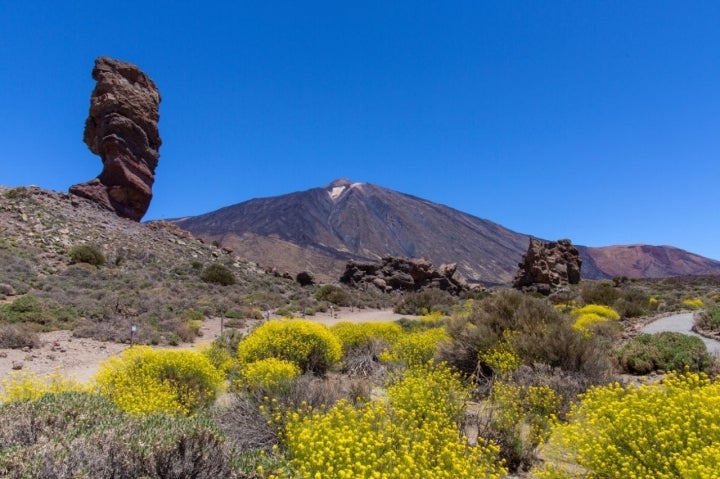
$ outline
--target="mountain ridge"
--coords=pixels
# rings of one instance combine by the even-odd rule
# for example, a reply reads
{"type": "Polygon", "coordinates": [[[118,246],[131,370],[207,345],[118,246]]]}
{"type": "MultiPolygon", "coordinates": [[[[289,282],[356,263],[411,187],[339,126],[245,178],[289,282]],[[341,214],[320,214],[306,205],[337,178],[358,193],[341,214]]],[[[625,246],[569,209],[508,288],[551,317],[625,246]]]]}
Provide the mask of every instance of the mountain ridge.
{"type": "MultiPolygon", "coordinates": [[[[256,198],[222,208],[205,214],[168,220],[204,239],[217,242],[249,260],[294,274],[309,269],[325,282],[338,279],[347,260],[376,261],[385,256],[421,257],[439,265],[443,263],[457,263],[459,273],[470,281],[487,284],[507,284],[512,281],[520,260],[527,249],[531,235],[516,232],[491,221],[409,194],[399,192],[369,183],[353,182],[343,177],[323,186],[272,197],[256,198]]],[[[621,276],[644,278],[685,275],[720,274],[720,262],[699,256],[674,247],[645,245],[590,247],[578,245],[583,262],[583,279],[600,279],[621,276]]]]}

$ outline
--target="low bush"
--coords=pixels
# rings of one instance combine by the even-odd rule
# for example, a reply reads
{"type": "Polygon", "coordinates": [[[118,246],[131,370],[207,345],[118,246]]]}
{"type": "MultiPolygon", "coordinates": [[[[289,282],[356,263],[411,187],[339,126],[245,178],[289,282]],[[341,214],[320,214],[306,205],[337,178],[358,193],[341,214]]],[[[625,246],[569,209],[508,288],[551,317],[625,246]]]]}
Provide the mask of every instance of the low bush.
{"type": "Polygon", "coordinates": [[[36,348],[40,346],[40,340],[38,335],[28,324],[0,324],[0,348],[20,349],[25,347],[36,348]]]}
{"type": "Polygon", "coordinates": [[[29,477],[43,479],[67,479],[81,477],[126,479],[137,478],[229,478],[238,477],[230,466],[230,455],[222,434],[208,419],[200,416],[192,418],[165,415],[131,416],[121,410],[107,398],[95,394],[72,392],[57,394],[47,394],[36,400],[12,402],[0,406],[0,477],[29,477]]]}
{"type": "Polygon", "coordinates": [[[702,308],[704,305],[702,299],[698,298],[690,298],[682,301],[683,306],[690,309],[695,310],[702,308]]]}
{"type": "Polygon", "coordinates": [[[309,371],[319,375],[324,374],[330,367],[341,359],[342,349],[339,339],[325,326],[300,319],[270,320],[255,329],[238,344],[238,359],[244,364],[268,358],[276,358],[293,362],[304,372],[309,371]]]}
{"type": "Polygon", "coordinates": [[[8,378],[0,381],[3,387],[3,391],[0,395],[0,402],[25,401],[35,400],[48,393],[79,392],[88,388],[74,380],[65,378],[58,370],[46,376],[41,376],[35,373],[27,371],[19,371],[10,374],[8,378]]]}
{"type": "Polygon", "coordinates": [[[421,366],[433,360],[440,344],[448,340],[448,336],[444,328],[440,327],[415,332],[405,333],[393,344],[391,348],[380,355],[380,359],[387,363],[397,364],[406,367],[421,366]]]}
{"type": "Polygon", "coordinates": [[[218,284],[226,286],[235,284],[236,280],[234,273],[225,265],[218,263],[213,263],[204,268],[201,273],[201,279],[206,282],[218,284]]]}
{"type": "Polygon", "coordinates": [[[93,246],[85,244],[73,246],[68,253],[70,260],[70,264],[74,264],[83,263],[92,265],[98,267],[104,265],[106,260],[105,257],[99,249],[93,246]]]}
{"type": "Polygon", "coordinates": [[[586,338],[592,336],[593,331],[598,324],[607,322],[620,320],[620,315],[612,308],[608,306],[596,304],[589,304],[582,307],[573,309],[570,313],[575,319],[573,328],[580,332],[586,338]]]}
{"type": "Polygon", "coordinates": [[[222,374],[212,365],[206,356],[193,351],[155,350],[145,347],[132,347],[116,357],[112,357],[103,362],[95,378],[98,390],[102,394],[110,398],[123,409],[132,413],[166,412],[189,415],[212,403],[219,391],[223,378],[222,374]]]}
{"type": "Polygon", "coordinates": [[[546,466],[535,476],[544,479],[577,476],[578,465],[584,472],[582,477],[630,478],[705,478],[716,477],[720,460],[720,430],[717,426],[717,409],[714,405],[720,404],[720,384],[697,372],[667,377],[660,383],[638,386],[617,384],[594,388],[582,395],[581,402],[570,414],[569,424],[557,426],[552,434],[549,446],[545,448],[546,466]],[[562,467],[569,461],[570,468],[562,467]]]}
{"type": "Polygon", "coordinates": [[[580,286],[580,295],[584,304],[599,304],[609,306],[613,306],[619,298],[621,294],[619,289],[615,287],[613,283],[609,281],[583,281],[580,286]]]}
{"type": "Polygon", "coordinates": [[[553,307],[546,299],[532,297],[513,290],[502,290],[490,297],[473,303],[471,313],[452,316],[446,327],[450,340],[440,344],[437,358],[445,361],[467,374],[481,373],[483,377],[490,377],[494,374],[492,365],[479,360],[488,352],[508,350],[519,357],[522,364],[531,365],[540,363],[569,372],[578,372],[588,377],[592,385],[606,381],[611,373],[611,365],[604,345],[592,338],[584,338],[579,332],[572,328],[573,320],[553,307]]]}
{"type": "Polygon", "coordinates": [[[339,286],[331,285],[323,285],[313,294],[314,298],[319,301],[326,301],[337,306],[350,306],[352,301],[352,297],[349,292],[339,286]]]}
{"type": "Polygon", "coordinates": [[[242,384],[254,391],[259,391],[266,395],[273,395],[280,394],[284,391],[289,390],[292,380],[301,374],[300,368],[294,363],[286,360],[271,357],[267,358],[245,364],[241,372],[242,380],[242,384]]]}
{"type": "Polygon", "coordinates": [[[710,331],[715,332],[720,330],[720,306],[714,306],[696,315],[695,320],[695,326],[699,329],[705,331],[710,331]]]}
{"type": "Polygon", "coordinates": [[[484,437],[492,440],[500,446],[500,454],[510,471],[527,470],[537,461],[537,449],[548,437],[551,427],[555,422],[562,399],[551,387],[544,385],[521,385],[511,381],[502,380],[494,382],[489,398],[489,416],[484,424],[479,429],[479,433],[484,437]]]}
{"type": "Polygon", "coordinates": [[[402,334],[402,329],[398,324],[389,322],[373,322],[361,323],[341,322],[334,325],[329,329],[340,339],[342,346],[344,352],[362,345],[372,340],[377,340],[384,341],[388,344],[394,343],[402,334]]]}
{"type": "Polygon", "coordinates": [[[416,292],[409,292],[402,295],[397,303],[394,307],[394,312],[399,314],[416,315],[420,316],[432,311],[442,312],[444,314],[449,315],[459,300],[448,292],[434,288],[429,288],[416,292]]]}
{"type": "Polygon", "coordinates": [[[714,359],[708,352],[704,343],[699,337],[673,332],[663,332],[655,334],[643,334],[631,340],[622,346],[614,353],[622,370],[627,373],[642,375],[658,370],[669,371],[684,371],[687,367],[688,371],[711,373],[714,369],[714,359]]]}

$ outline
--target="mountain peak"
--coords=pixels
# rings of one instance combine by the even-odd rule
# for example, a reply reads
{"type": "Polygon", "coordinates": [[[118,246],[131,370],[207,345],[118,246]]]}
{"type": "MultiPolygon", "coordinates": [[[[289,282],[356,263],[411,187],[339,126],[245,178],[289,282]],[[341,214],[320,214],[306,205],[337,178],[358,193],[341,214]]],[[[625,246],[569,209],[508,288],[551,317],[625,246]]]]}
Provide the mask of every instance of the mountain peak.
{"type": "Polygon", "coordinates": [[[362,183],[354,183],[349,180],[345,178],[339,178],[332,182],[325,188],[329,195],[332,200],[337,200],[342,194],[348,190],[362,185],[362,183]]]}

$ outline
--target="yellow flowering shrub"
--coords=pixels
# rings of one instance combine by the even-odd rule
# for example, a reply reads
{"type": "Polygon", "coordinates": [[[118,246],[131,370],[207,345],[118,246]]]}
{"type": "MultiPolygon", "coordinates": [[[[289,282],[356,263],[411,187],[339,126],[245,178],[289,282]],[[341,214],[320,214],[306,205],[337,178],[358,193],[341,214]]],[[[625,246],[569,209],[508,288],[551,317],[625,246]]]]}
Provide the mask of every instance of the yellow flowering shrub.
{"type": "Polygon", "coordinates": [[[231,354],[229,350],[217,342],[213,342],[199,351],[205,356],[216,369],[226,376],[237,366],[237,359],[231,354]]]}
{"type": "Polygon", "coordinates": [[[505,330],[502,336],[502,340],[498,342],[490,349],[479,352],[478,359],[484,364],[491,368],[494,373],[500,375],[511,372],[515,370],[522,365],[522,360],[518,354],[512,346],[513,337],[518,337],[517,333],[510,330],[505,330]]]}
{"type": "Polygon", "coordinates": [[[556,421],[556,415],[563,399],[549,386],[520,385],[515,383],[500,380],[494,382],[489,399],[491,415],[487,425],[489,435],[494,438],[501,444],[502,454],[512,470],[526,468],[536,459],[535,455],[536,448],[547,439],[551,427],[556,421]]]}
{"type": "Polygon", "coordinates": [[[691,298],[683,300],[682,304],[687,307],[691,309],[699,309],[703,307],[704,306],[703,301],[699,298],[691,298]]]}
{"type": "Polygon", "coordinates": [[[285,390],[289,387],[292,380],[301,374],[301,370],[295,363],[285,360],[274,358],[268,358],[245,364],[241,372],[242,382],[247,385],[252,389],[262,391],[273,392],[285,390]]]}
{"type": "MultiPolygon", "coordinates": [[[[568,423],[557,427],[552,436],[547,454],[566,457],[587,472],[580,477],[596,477],[625,479],[713,478],[720,477],[718,466],[720,462],[720,425],[717,420],[720,409],[720,384],[701,373],[686,373],[667,376],[662,382],[636,386],[615,384],[593,388],[581,396],[581,403],[571,410],[568,423]]],[[[536,474],[539,478],[576,477],[569,471],[549,466],[536,474]]]]}
{"type": "Polygon", "coordinates": [[[384,340],[389,344],[394,343],[403,333],[402,328],[398,324],[390,322],[369,322],[361,323],[341,322],[334,325],[329,329],[336,335],[341,342],[344,353],[353,348],[374,339],[384,340]]]}
{"type": "Polygon", "coordinates": [[[586,338],[592,336],[592,326],[599,323],[607,321],[618,321],[621,317],[614,309],[608,306],[597,304],[589,304],[582,307],[571,310],[570,314],[576,318],[574,323],[573,328],[579,331],[586,338]]]}
{"type": "Polygon", "coordinates": [[[284,319],[269,321],[256,328],[238,344],[238,357],[241,363],[245,364],[259,360],[273,357],[293,362],[304,372],[311,371],[317,374],[322,374],[342,358],[342,348],[340,340],[326,326],[301,319],[284,319]]]}
{"type": "Polygon", "coordinates": [[[420,322],[424,325],[428,327],[437,327],[442,326],[445,321],[449,317],[441,311],[429,311],[422,314],[420,318],[420,322]]]}
{"type": "Polygon", "coordinates": [[[404,364],[409,367],[423,365],[434,358],[439,343],[448,339],[444,326],[425,330],[404,333],[395,343],[391,349],[381,354],[380,358],[383,362],[404,364]]]}
{"type": "Polygon", "coordinates": [[[8,379],[3,379],[1,382],[4,391],[0,395],[0,403],[5,402],[35,400],[48,393],[75,392],[81,392],[88,388],[75,380],[65,378],[58,370],[46,376],[42,376],[35,373],[27,372],[16,372],[11,374],[8,379]]]}
{"type": "Polygon", "coordinates": [[[307,479],[321,478],[354,479],[364,478],[397,479],[414,478],[453,479],[478,478],[499,479],[507,472],[497,457],[498,448],[492,444],[470,447],[459,433],[455,415],[463,409],[460,402],[464,389],[457,378],[446,366],[409,372],[404,379],[389,388],[387,401],[378,400],[355,407],[343,400],[327,411],[303,411],[290,414],[284,436],[285,444],[288,450],[292,472],[288,477],[307,479]]]}
{"type": "Polygon", "coordinates": [[[109,358],[102,363],[95,379],[98,391],[111,399],[121,408],[132,413],[168,412],[188,415],[213,402],[223,382],[223,375],[211,363],[206,356],[198,352],[185,350],[156,350],[145,347],[132,347],[118,356],[109,358]]]}

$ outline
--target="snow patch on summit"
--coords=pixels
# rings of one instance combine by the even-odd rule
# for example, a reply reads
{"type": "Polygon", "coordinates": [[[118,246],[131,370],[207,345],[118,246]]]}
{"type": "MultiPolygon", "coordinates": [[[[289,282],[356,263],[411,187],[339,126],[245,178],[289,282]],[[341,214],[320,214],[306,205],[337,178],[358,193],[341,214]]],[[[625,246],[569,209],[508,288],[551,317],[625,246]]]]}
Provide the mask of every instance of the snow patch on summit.
{"type": "Polygon", "coordinates": [[[334,186],[327,190],[330,197],[334,202],[346,191],[352,189],[361,187],[364,183],[356,182],[354,183],[346,183],[338,186],[334,186]]]}
{"type": "Polygon", "coordinates": [[[338,187],[334,187],[328,192],[331,199],[336,200],[343,193],[346,188],[346,186],[336,186],[338,187]]]}

